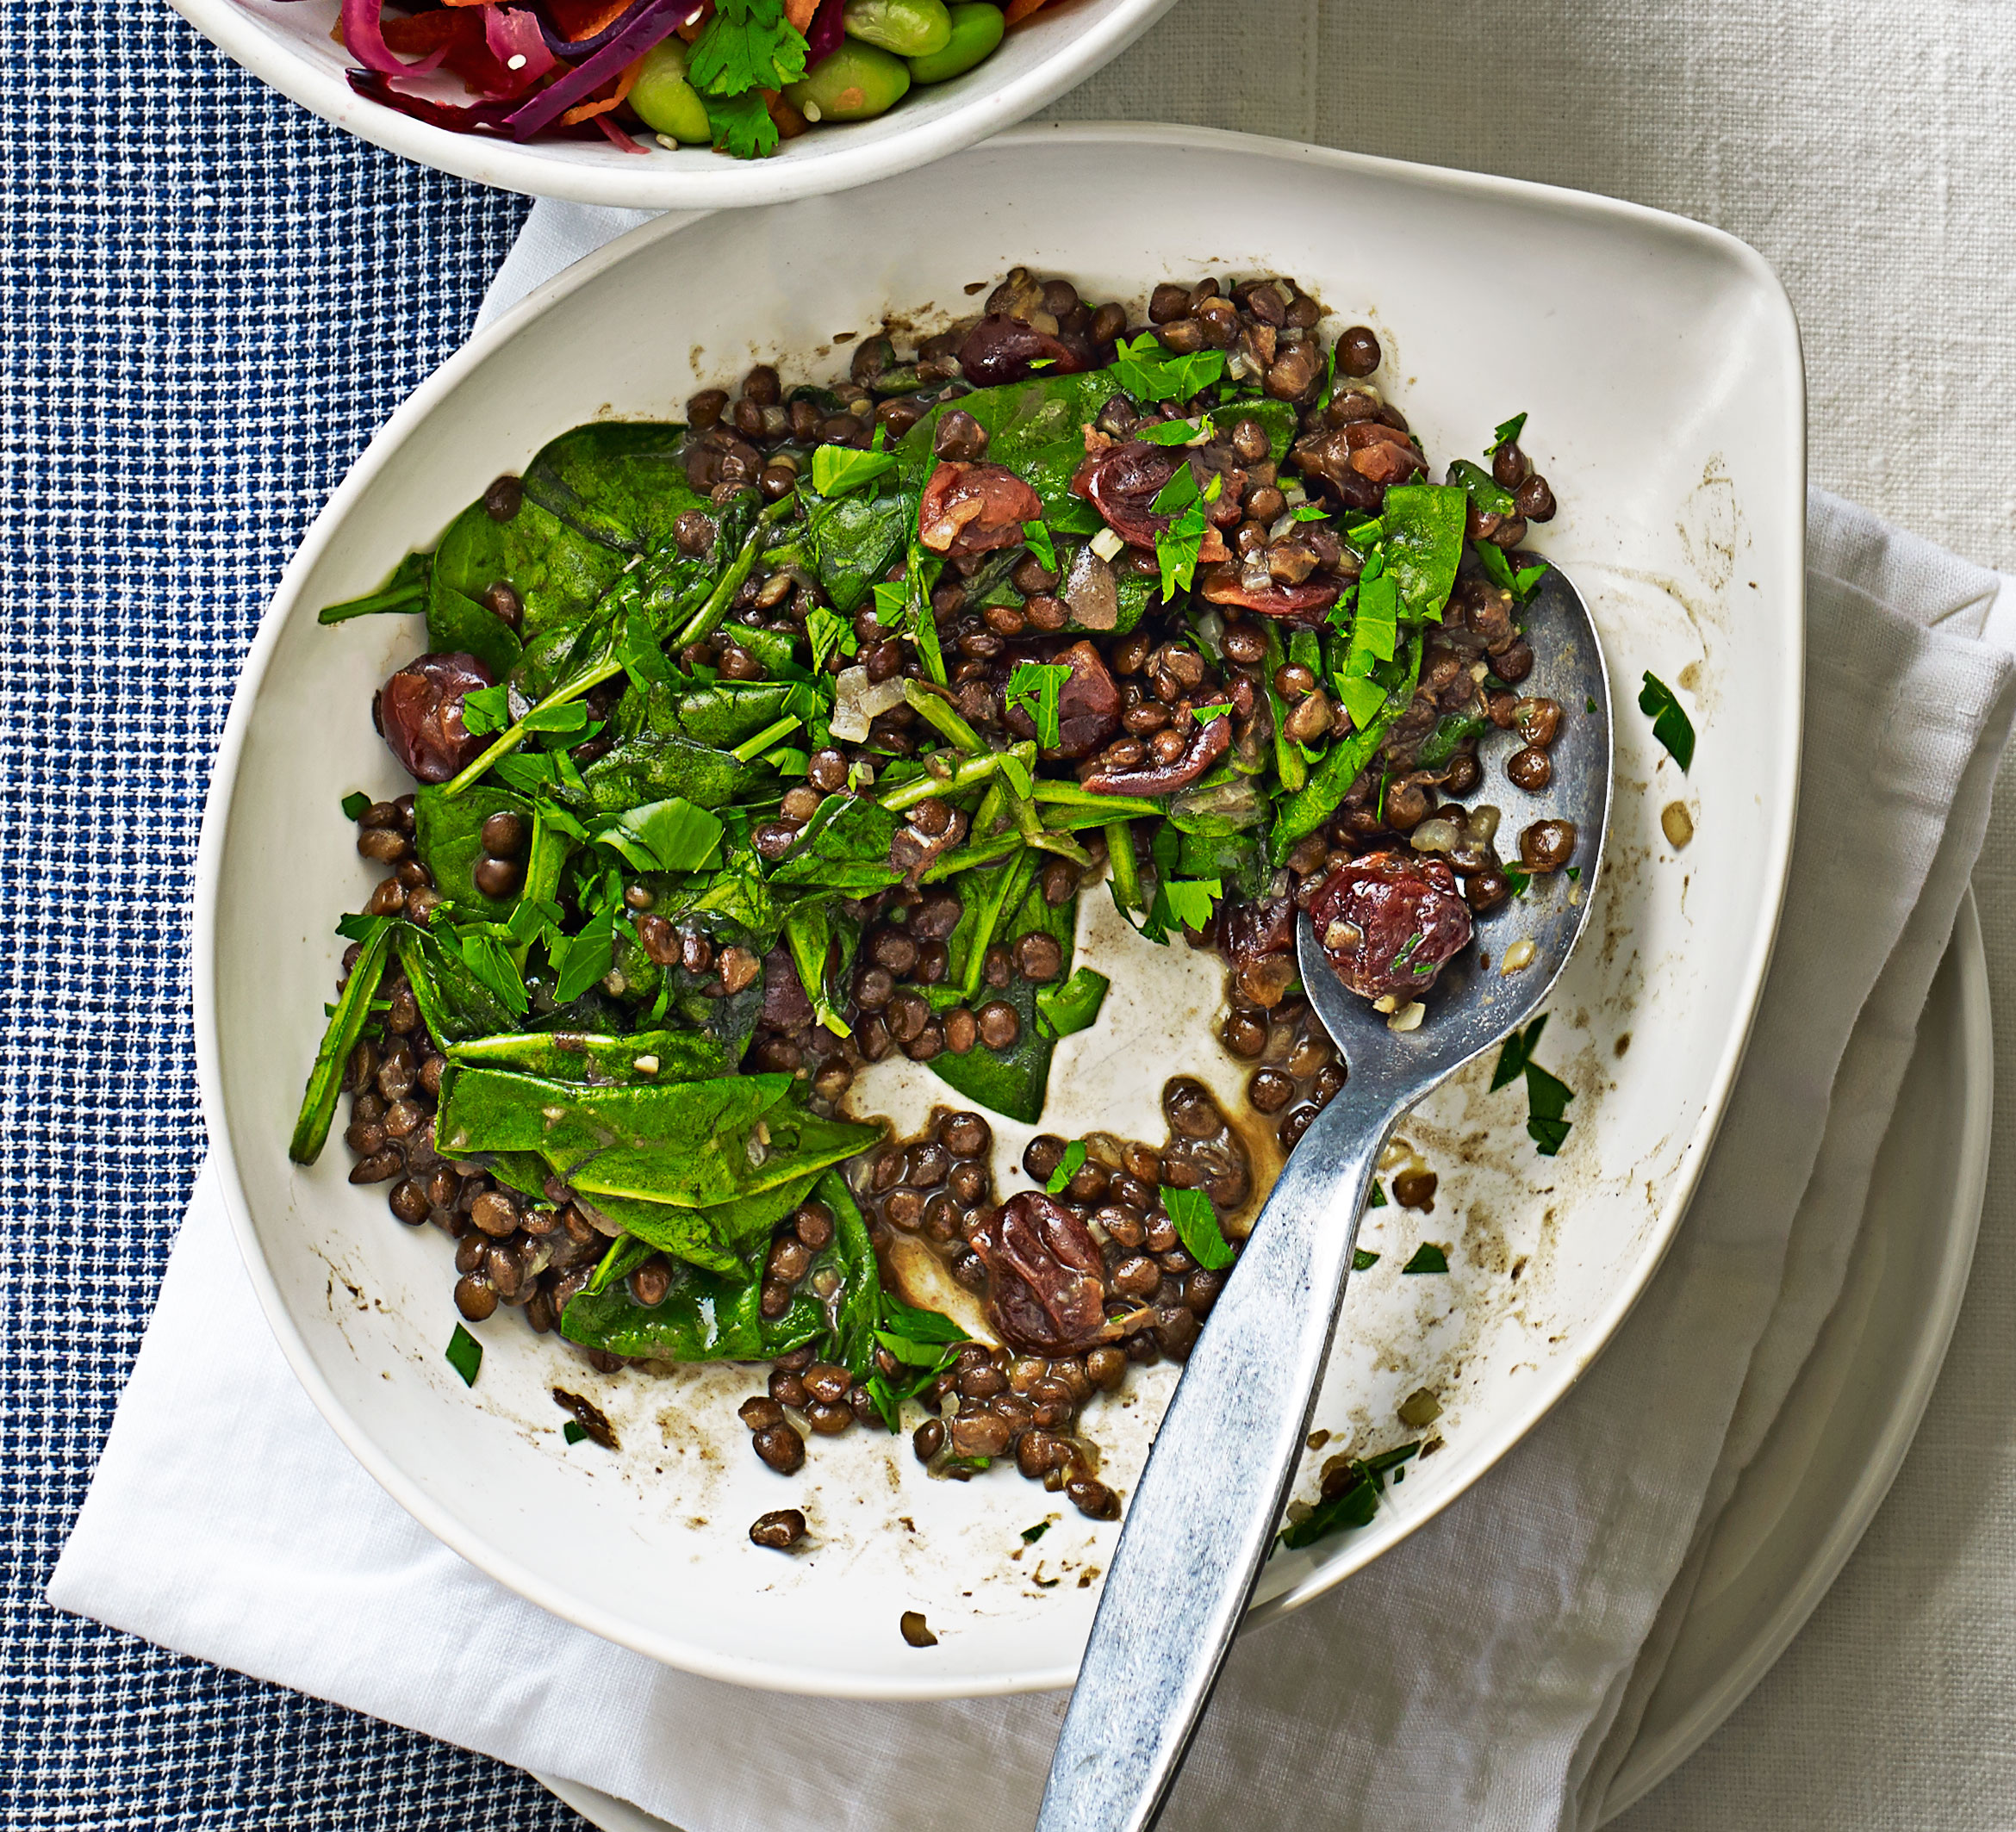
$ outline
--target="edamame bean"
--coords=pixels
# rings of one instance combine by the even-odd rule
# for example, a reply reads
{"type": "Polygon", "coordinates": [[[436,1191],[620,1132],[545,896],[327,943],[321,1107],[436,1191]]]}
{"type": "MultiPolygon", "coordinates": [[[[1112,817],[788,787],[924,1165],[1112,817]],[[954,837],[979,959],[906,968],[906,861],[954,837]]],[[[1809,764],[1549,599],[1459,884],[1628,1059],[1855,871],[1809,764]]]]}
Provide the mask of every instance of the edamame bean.
{"type": "Polygon", "coordinates": [[[953,27],[945,0],[843,0],[843,28],[847,36],[906,58],[941,53],[951,42],[953,27]]]}
{"type": "Polygon", "coordinates": [[[675,36],[665,40],[644,56],[642,70],[627,98],[638,115],[650,129],[688,144],[709,144],[713,137],[703,101],[686,78],[687,47],[675,36]]]}
{"type": "Polygon", "coordinates": [[[950,40],[943,51],[907,59],[913,81],[923,85],[941,82],[965,73],[989,56],[1000,44],[1005,30],[1002,9],[987,0],[968,0],[968,3],[952,4],[949,9],[952,28],[950,40]]]}
{"type": "Polygon", "coordinates": [[[909,69],[901,59],[875,47],[846,39],[803,79],[787,86],[783,94],[811,121],[851,121],[877,117],[902,98],[912,82],[909,69]]]}

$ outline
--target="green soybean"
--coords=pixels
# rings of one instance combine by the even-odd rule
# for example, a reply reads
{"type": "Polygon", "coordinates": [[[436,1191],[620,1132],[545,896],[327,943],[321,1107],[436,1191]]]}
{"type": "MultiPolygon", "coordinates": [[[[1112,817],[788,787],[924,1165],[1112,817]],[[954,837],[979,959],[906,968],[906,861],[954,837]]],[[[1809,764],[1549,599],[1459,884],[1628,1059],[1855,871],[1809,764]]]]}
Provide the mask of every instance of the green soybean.
{"type": "Polygon", "coordinates": [[[953,36],[952,21],[944,0],[843,0],[843,25],[846,35],[905,58],[932,55],[944,51],[953,36]]]}
{"type": "Polygon", "coordinates": [[[981,62],[998,47],[1005,32],[1002,9],[986,0],[968,0],[968,3],[954,4],[949,9],[952,27],[950,40],[943,50],[925,55],[912,55],[908,60],[912,79],[920,85],[943,82],[962,74],[981,62]]]}
{"type": "Polygon", "coordinates": [[[879,116],[903,97],[911,84],[910,70],[901,59],[867,43],[845,40],[800,81],[788,85],[784,92],[788,101],[811,121],[854,121],[879,116]]]}
{"type": "Polygon", "coordinates": [[[645,55],[641,70],[628,97],[632,109],[650,128],[687,144],[709,144],[713,137],[704,103],[686,77],[687,47],[675,36],[667,39],[645,55]]]}

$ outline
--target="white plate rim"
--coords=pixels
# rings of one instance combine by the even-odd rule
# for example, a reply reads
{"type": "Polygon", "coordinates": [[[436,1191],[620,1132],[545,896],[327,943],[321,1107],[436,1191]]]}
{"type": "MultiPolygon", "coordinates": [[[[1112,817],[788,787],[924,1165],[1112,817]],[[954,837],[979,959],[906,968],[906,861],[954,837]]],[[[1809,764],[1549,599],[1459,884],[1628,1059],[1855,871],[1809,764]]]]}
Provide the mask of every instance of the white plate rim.
{"type": "MultiPolygon", "coordinates": [[[[1852,1500],[1776,1607],[1761,1618],[1738,1659],[1722,1672],[1669,1731],[1641,1748],[1635,1744],[1604,1798],[1602,1823],[1611,1822],[1670,1776],[1712,1736],[1776,1661],[1837,1578],[1889,1489],[1927,1407],[1965,1294],[1982,1211],[1992,1137],[1994,1046],[1986,957],[1974,892],[1969,888],[1960,904],[1952,941],[1961,978],[1957,1052],[1966,1092],[1956,1180],[1946,1214],[1935,1303],[1926,1311],[1905,1378],[1889,1388],[1893,1400],[1876,1455],[1865,1464],[1851,1487],[1852,1500]]],[[[676,1832],[676,1829],[621,1799],[573,1780],[534,1773],[534,1779],[602,1832],[676,1832]]]]}
{"type": "Polygon", "coordinates": [[[979,94],[955,111],[887,137],[836,147],[797,162],[712,158],[675,165],[669,158],[632,171],[568,160],[494,137],[462,134],[419,121],[354,92],[340,77],[284,52],[234,0],[167,0],[195,30],[258,79],[333,125],[415,164],[505,190],[610,207],[668,210],[758,206],[838,191],[929,164],[998,134],[1052,102],[1110,61],[1149,28],[1176,0],[1121,0],[1024,76],[979,94]]]}
{"type": "Polygon", "coordinates": [[[1959,972],[1960,1022],[1956,1044],[1965,1093],[1954,1183],[1940,1226],[1940,1252],[1932,1303],[1926,1307],[1908,1355],[1887,1388],[1891,1400],[1870,1457],[1849,1485],[1839,1512],[1773,1608],[1758,1617],[1734,1660],[1700,1692],[1689,1708],[1652,1742],[1633,1745],[1604,1793],[1602,1823],[1614,1819],[1667,1779],[1722,1725],[1780,1658],[1839,1576],[1886,1498],[1919,1430],[1943,1366],[1967,1289],[1984,1203],[1993,1132],[1994,1053],[1988,966],[1976,896],[1970,885],[1962,896],[1950,945],[1959,972]]]}
{"type": "MultiPolygon", "coordinates": [[[[614,1612],[581,1603],[535,1568],[476,1538],[383,1454],[320,1371],[265,1261],[239,1174],[222,1084],[216,1016],[218,904],[230,801],[258,691],[306,580],[370,480],[462,378],[526,324],[644,246],[699,220],[687,216],[646,222],[575,263],[475,335],[394,411],[316,517],[283,574],[244,661],[206,798],[194,883],[192,986],[199,1092],[227,1213],[256,1293],[283,1353],[317,1408],[380,1487],[447,1547],[508,1589],[601,1637],[711,1680],[808,1695],[919,1701],[1059,1689],[1072,1683],[1077,1663],[1000,1674],[980,1682],[842,1676],[729,1658],[643,1631],[614,1612]]],[[[1264,158],[1680,236],[1735,265],[1757,289],[1793,384],[1783,438],[1795,459],[1776,511],[1804,526],[1806,457],[1804,374],[1796,320],[1777,276],[1750,245],[1714,227],[1630,202],[1525,181],[1428,166],[1259,136],[1152,122],[1030,124],[999,136],[990,145],[1146,143],[1180,152],[1264,158]]],[[[1590,1324],[1580,1357],[1548,1374],[1527,1418],[1445,1494],[1405,1522],[1411,1533],[1473,1486],[1544,1419],[1614,1338],[1664,1258],[1690,1203],[1746,1051],[1782,917],[1796,816],[1805,656],[1803,562],[1790,556],[1786,577],[1771,582],[1776,600],[1788,605],[1788,663],[1774,681],[1780,698],[1773,770],[1790,787],[1773,815],[1766,902],[1747,957],[1733,966],[1744,1018],[1726,1040],[1698,1121],[1681,1155],[1658,1236],[1649,1242],[1637,1276],[1590,1324]]],[[[1374,1531],[1342,1547],[1330,1562],[1253,1612],[1248,1622],[1269,1621],[1322,1594],[1397,1543],[1374,1531]]]]}

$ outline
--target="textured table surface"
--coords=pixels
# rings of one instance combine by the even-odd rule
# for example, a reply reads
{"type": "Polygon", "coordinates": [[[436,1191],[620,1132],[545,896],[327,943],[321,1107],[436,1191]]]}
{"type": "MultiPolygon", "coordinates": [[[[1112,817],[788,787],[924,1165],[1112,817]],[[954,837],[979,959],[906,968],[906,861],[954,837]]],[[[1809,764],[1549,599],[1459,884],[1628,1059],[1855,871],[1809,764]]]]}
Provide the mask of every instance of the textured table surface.
{"type": "MultiPolygon", "coordinates": [[[[311,516],[387,412],[459,341],[524,205],[399,165],[271,96],[195,40],[159,0],[50,0],[0,11],[11,83],[0,106],[1,765],[10,817],[0,832],[1,1172],[15,1210],[0,1283],[4,1615],[0,1625],[0,1823],[10,1828],[548,1829],[581,1823],[526,1779],[461,1753],[51,1613],[40,1596],[137,1343],[201,1144],[181,953],[201,798],[236,667],[265,595],[311,516]]],[[[1986,4],[1938,0],[1912,21],[1831,0],[1793,12],[1737,0],[1712,14],[1547,0],[1515,10],[1431,0],[1396,15],[1323,0],[1183,0],[1159,29],[1057,112],[1188,120],[1596,189],[1719,223],[1757,245],[1786,279],[1808,339],[1814,479],[1979,562],[2016,569],[2016,176],[2001,140],[2016,48],[1986,4]]],[[[1843,1824],[1940,1831],[2007,1825],[2016,1807],[2016,1185],[2006,1152],[1994,1164],[1976,1279],[1926,1425],[1871,1533],[1804,1635],[1708,1749],[1622,1822],[1634,1832],[1843,1824]]],[[[1978,878],[2005,1063],[2016,1063],[2016,790],[2007,784],[1978,878]]],[[[1478,250],[1478,309],[1488,319],[1491,264],[1478,250]]]]}

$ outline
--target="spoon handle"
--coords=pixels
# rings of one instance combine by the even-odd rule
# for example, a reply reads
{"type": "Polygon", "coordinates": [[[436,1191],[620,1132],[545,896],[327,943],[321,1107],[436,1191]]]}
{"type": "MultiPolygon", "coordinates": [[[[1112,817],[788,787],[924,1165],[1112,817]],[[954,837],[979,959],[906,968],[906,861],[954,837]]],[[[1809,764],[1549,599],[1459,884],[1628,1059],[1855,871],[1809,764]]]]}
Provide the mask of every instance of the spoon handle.
{"type": "Polygon", "coordinates": [[[1134,1493],[1055,1752],[1038,1821],[1038,1832],[1140,1832],[1157,1819],[1265,1562],[1300,1455],[1337,1319],[1364,1202],[1378,1155],[1397,1115],[1347,1085],[1310,1127],[1280,1177],[1189,1359],[1134,1493]]]}

